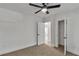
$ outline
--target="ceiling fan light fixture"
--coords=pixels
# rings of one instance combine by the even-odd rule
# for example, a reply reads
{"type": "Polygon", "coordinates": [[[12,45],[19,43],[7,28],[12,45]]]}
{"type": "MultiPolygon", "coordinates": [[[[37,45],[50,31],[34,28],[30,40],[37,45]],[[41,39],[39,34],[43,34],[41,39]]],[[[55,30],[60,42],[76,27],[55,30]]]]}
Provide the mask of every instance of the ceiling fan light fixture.
{"type": "Polygon", "coordinates": [[[41,11],[44,13],[48,12],[47,11],[47,8],[43,8],[41,11]]]}
{"type": "Polygon", "coordinates": [[[41,9],[37,11],[36,10],[35,14],[39,13],[41,11],[46,14],[50,14],[49,13],[48,9],[57,8],[59,8],[61,5],[60,4],[56,5],[47,6],[49,5],[46,3],[42,3],[43,6],[38,5],[30,3],[28,4],[31,6],[33,6],[41,9]]]}

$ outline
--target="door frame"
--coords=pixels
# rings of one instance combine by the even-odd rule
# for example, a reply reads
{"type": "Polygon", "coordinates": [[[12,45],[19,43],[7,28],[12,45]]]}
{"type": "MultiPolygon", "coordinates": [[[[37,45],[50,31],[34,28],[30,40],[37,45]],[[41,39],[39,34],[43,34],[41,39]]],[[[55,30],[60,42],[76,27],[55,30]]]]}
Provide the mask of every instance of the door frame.
{"type": "Polygon", "coordinates": [[[64,25],[65,23],[64,28],[64,55],[66,55],[67,47],[67,19],[57,19],[56,22],[55,27],[56,25],[55,30],[56,28],[55,33],[55,47],[57,47],[58,49],[59,45],[58,47],[59,42],[58,35],[59,35],[58,28],[58,22],[60,21],[64,21],[64,25]]]}

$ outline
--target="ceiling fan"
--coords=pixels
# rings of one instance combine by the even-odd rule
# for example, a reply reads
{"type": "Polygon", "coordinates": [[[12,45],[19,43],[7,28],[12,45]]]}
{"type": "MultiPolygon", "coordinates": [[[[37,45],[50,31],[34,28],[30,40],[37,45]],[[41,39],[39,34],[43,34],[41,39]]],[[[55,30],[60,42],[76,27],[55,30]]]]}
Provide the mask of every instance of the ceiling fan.
{"type": "Polygon", "coordinates": [[[42,8],[34,13],[36,14],[39,13],[41,11],[44,13],[49,14],[49,13],[48,9],[57,8],[58,8],[62,5],[58,4],[58,5],[46,6],[49,4],[47,3],[42,3],[42,6],[37,5],[35,4],[29,3],[30,6],[32,6],[40,8],[42,8]]]}

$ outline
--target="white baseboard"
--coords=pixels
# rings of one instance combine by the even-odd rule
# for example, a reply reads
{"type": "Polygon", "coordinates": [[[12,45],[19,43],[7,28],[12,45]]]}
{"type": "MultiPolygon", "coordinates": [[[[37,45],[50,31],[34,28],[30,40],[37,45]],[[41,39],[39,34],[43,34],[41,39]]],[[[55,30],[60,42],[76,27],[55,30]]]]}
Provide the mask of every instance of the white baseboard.
{"type": "Polygon", "coordinates": [[[18,47],[14,49],[7,50],[3,51],[0,52],[0,56],[1,55],[12,52],[22,49],[27,48],[33,46],[35,46],[37,44],[35,43],[21,47],[18,47]]]}
{"type": "Polygon", "coordinates": [[[73,50],[66,50],[69,52],[76,55],[79,55],[79,51],[73,50]]]}

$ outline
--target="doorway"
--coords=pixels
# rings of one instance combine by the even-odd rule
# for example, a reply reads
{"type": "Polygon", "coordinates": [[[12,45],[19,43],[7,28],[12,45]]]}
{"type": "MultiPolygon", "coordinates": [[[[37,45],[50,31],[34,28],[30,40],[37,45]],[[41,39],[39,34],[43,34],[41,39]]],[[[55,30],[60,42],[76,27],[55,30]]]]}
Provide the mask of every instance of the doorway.
{"type": "Polygon", "coordinates": [[[64,54],[65,55],[66,55],[67,49],[67,19],[61,20],[60,18],[58,21],[57,19],[56,26],[56,32],[55,30],[56,34],[55,45],[56,43],[55,47],[60,48],[62,45],[62,50],[64,54]]]}
{"type": "Polygon", "coordinates": [[[51,46],[51,22],[49,21],[47,22],[39,22],[38,25],[38,32],[37,37],[38,37],[37,41],[37,45],[45,44],[49,46],[51,46]]]}
{"type": "Polygon", "coordinates": [[[45,44],[49,46],[51,46],[51,22],[49,21],[50,22],[46,22],[44,23],[45,27],[45,44]]]}
{"type": "Polygon", "coordinates": [[[64,49],[64,20],[60,21],[58,23],[58,40],[59,38],[58,43],[59,47],[63,47],[63,51],[64,49]]]}
{"type": "Polygon", "coordinates": [[[58,48],[61,49],[61,50],[64,55],[64,20],[60,20],[62,21],[58,21],[58,48]]]}

